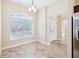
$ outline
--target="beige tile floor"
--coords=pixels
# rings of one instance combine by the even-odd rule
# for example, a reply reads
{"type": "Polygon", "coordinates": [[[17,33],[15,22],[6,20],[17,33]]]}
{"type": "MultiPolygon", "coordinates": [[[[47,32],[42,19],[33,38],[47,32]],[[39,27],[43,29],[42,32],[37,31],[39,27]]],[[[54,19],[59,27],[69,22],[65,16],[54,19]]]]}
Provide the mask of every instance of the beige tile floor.
{"type": "Polygon", "coordinates": [[[28,44],[16,47],[7,49],[2,51],[2,58],[53,58],[58,57],[56,58],[66,57],[67,52],[66,54],[67,50],[66,52],[67,48],[66,50],[67,46],[65,45],[58,46],[57,44],[50,46],[52,45],[45,45],[41,43],[37,42],[33,42],[33,43],[28,44]]]}

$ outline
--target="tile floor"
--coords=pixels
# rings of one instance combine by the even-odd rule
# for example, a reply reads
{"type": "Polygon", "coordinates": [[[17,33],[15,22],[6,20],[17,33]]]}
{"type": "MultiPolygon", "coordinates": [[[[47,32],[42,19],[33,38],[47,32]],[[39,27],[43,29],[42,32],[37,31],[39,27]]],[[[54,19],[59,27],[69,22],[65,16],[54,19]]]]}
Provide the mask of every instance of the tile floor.
{"type": "Polygon", "coordinates": [[[7,49],[2,51],[2,56],[0,57],[5,58],[53,58],[58,57],[56,58],[66,57],[67,53],[66,49],[67,51],[67,46],[65,45],[58,46],[57,44],[51,45],[46,45],[38,42],[34,42],[32,43],[20,46],[7,49]]]}

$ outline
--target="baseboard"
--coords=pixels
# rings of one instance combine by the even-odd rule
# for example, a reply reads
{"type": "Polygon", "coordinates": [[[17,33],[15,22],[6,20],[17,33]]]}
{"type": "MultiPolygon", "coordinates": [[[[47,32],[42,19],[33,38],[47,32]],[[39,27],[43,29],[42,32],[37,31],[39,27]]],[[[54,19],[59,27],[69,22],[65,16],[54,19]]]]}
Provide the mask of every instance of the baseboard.
{"type": "MultiPolygon", "coordinates": [[[[13,45],[5,47],[2,47],[1,50],[3,50],[15,47],[20,46],[25,44],[29,44],[38,40],[32,40],[34,41],[24,42],[20,44],[13,45]]],[[[50,45],[50,43],[48,42],[42,41],[38,41],[43,44],[50,45]]]]}
{"type": "Polygon", "coordinates": [[[38,41],[43,44],[50,45],[50,43],[48,42],[42,41],[38,41]]]}
{"type": "Polygon", "coordinates": [[[22,45],[31,43],[36,41],[37,40],[32,40],[34,41],[24,42],[20,44],[13,45],[1,48],[1,50],[3,50],[15,47],[20,46],[22,45]]]}

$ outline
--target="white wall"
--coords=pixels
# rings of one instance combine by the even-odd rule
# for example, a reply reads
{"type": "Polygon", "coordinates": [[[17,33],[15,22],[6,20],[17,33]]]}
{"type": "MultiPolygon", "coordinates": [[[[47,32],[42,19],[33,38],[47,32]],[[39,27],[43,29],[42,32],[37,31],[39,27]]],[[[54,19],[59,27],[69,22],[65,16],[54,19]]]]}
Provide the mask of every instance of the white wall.
{"type": "MultiPolygon", "coordinates": [[[[35,17],[35,15],[27,11],[26,7],[16,4],[6,1],[8,0],[3,0],[3,3],[2,10],[3,8],[2,17],[3,15],[2,19],[3,17],[2,24],[2,47],[8,47],[14,45],[25,43],[32,41],[36,40],[35,39],[35,28],[34,31],[34,36],[29,38],[25,38],[18,40],[11,41],[10,39],[10,35],[11,27],[10,28],[11,24],[11,18],[10,17],[11,13],[17,13],[15,12],[20,13],[18,12],[30,15],[35,17]]],[[[36,25],[34,21],[34,27],[36,25]]],[[[34,18],[34,20],[35,20],[35,19],[34,18]]]]}
{"type": "Polygon", "coordinates": [[[56,2],[49,7],[48,8],[48,14],[50,17],[55,16],[61,15],[62,14],[66,12],[67,12],[67,6],[68,8],[67,3],[68,3],[67,0],[57,0],[56,2]]]}
{"type": "Polygon", "coordinates": [[[42,41],[40,42],[45,41],[45,8],[41,10],[38,12],[38,35],[39,41],[42,41]]]}
{"type": "Polygon", "coordinates": [[[68,19],[67,17],[68,21],[67,27],[68,25],[67,30],[67,37],[68,41],[67,45],[68,43],[67,52],[67,57],[72,57],[72,29],[71,24],[72,26],[72,19],[71,21],[73,13],[74,0],[68,0],[68,4],[67,4],[68,6],[67,10],[68,8],[67,15],[68,19]]]}

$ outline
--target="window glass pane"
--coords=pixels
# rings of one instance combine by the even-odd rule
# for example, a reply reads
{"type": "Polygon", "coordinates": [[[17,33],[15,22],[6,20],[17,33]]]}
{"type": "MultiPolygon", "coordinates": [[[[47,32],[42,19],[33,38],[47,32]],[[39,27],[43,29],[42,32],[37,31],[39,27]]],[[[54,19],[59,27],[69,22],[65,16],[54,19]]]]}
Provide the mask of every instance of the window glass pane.
{"type": "Polygon", "coordinates": [[[57,24],[57,19],[56,19],[52,17],[51,19],[50,17],[49,24],[49,38],[50,42],[56,40],[57,38],[57,26],[56,22],[57,24]]]}
{"type": "Polygon", "coordinates": [[[15,14],[11,15],[11,40],[22,39],[20,38],[28,37],[32,37],[33,35],[33,17],[31,16],[26,15],[22,14],[15,14]]]}

